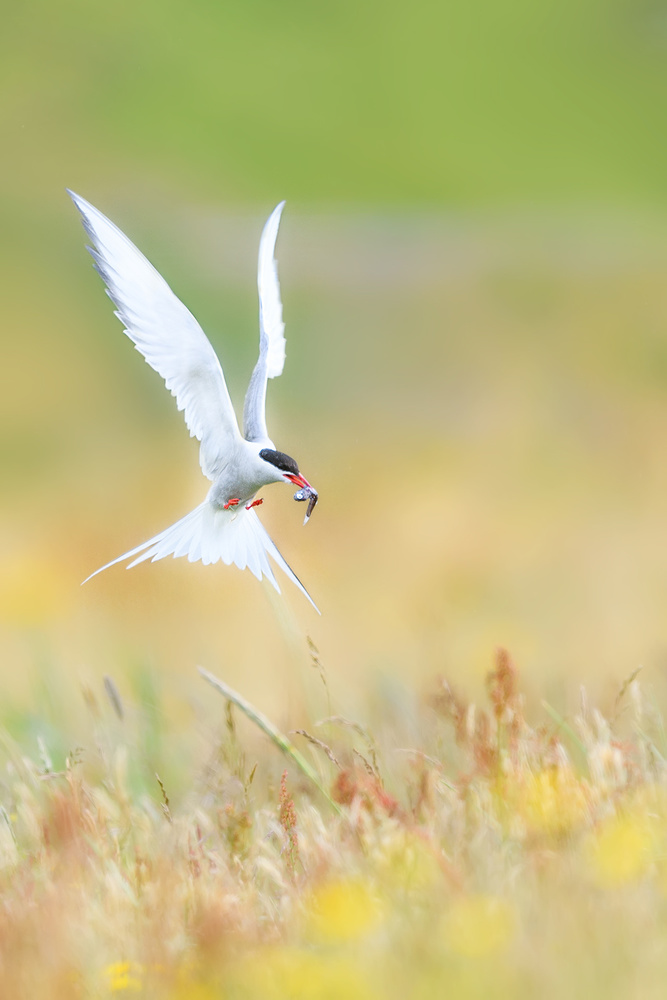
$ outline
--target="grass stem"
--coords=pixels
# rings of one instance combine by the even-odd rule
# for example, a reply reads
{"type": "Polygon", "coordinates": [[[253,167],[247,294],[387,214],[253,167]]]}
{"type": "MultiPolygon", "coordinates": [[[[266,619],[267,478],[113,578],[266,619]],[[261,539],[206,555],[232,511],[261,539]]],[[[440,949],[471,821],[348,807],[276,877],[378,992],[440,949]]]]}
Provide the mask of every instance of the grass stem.
{"type": "Polygon", "coordinates": [[[237,692],[224,682],[203,668],[198,668],[200,675],[227,699],[235,704],[251,721],[255,723],[284,754],[291,759],[308,779],[316,787],[332,808],[338,815],[342,815],[341,809],[321,783],[314,769],[299,751],[284,734],[280,732],[267,716],[257,709],[237,692]]]}

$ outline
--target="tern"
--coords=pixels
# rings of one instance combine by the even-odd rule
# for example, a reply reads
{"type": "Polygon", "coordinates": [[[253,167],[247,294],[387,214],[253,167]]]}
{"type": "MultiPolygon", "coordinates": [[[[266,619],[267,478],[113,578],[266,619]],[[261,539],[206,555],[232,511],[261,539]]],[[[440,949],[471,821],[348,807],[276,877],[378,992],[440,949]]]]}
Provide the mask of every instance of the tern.
{"type": "Polygon", "coordinates": [[[267,380],[281,375],[286,355],[279,282],[274,252],[284,201],[277,205],[266,223],[260,239],[258,274],[260,345],[258,358],[245,396],[241,434],[218,357],[198,322],[145,257],[113,223],[83,198],[68,190],[93,246],[88,248],[127,335],[150,366],[161,375],[184,415],[190,434],[200,440],[200,465],[205,476],[213,482],[204,501],[186,516],[152,538],[101,567],[87,579],[120,562],[131,559],[128,569],[148,559],[155,561],[170,555],[209,564],[222,560],[226,564],[249,569],[260,581],[264,575],[280,594],[280,589],[268,559],[269,555],[319,612],[315,603],[273,543],[254,510],[264,501],[256,493],[271,483],[288,483],[299,487],[293,499],[308,502],[304,523],[308,521],[319,495],[301,473],[295,460],[277,448],[267,433],[265,411],[267,380]]]}

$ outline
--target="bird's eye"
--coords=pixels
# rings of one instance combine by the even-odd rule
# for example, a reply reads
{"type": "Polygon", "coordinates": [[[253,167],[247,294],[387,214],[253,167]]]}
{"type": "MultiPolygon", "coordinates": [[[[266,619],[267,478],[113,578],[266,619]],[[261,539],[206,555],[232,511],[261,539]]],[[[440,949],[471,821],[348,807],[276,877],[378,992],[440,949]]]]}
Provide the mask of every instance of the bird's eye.
{"type": "Polygon", "coordinates": [[[283,473],[290,473],[294,475],[299,475],[298,465],[294,459],[284,453],[271,449],[262,449],[259,454],[261,458],[271,464],[283,473]]]}

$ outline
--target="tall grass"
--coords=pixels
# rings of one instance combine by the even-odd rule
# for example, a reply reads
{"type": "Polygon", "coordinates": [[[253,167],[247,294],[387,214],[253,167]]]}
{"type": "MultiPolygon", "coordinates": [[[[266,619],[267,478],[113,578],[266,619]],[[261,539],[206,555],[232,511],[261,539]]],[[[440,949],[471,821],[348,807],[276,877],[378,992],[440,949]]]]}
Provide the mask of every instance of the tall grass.
{"type": "Polygon", "coordinates": [[[658,710],[633,677],[625,684],[605,715],[585,698],[567,716],[552,708],[527,719],[517,668],[501,649],[487,679],[486,705],[473,704],[439,677],[412,707],[410,724],[377,707],[363,720],[303,718],[312,741],[294,734],[276,739],[277,728],[220,683],[220,726],[203,762],[180,788],[170,789],[161,776],[143,785],[129,780],[134,752],[116,712],[98,715],[97,743],[70,753],[58,770],[45,743],[32,754],[4,735],[0,820],[0,997],[63,998],[138,996],[172,1000],[179,998],[396,998],[411,997],[658,996],[667,972],[665,941],[667,906],[667,749],[658,710]],[[238,705],[270,738],[258,745],[237,724],[238,705]]]}

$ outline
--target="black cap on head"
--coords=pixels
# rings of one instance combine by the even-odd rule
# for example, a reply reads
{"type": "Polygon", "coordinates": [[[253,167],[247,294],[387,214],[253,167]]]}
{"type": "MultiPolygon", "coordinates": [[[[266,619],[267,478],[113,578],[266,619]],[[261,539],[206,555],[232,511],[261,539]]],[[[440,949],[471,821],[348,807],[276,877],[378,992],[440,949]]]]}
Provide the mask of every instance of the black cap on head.
{"type": "Polygon", "coordinates": [[[294,459],[282,452],[266,448],[258,452],[261,458],[274,466],[281,471],[286,473],[290,473],[294,475],[299,475],[298,465],[294,459]]]}

